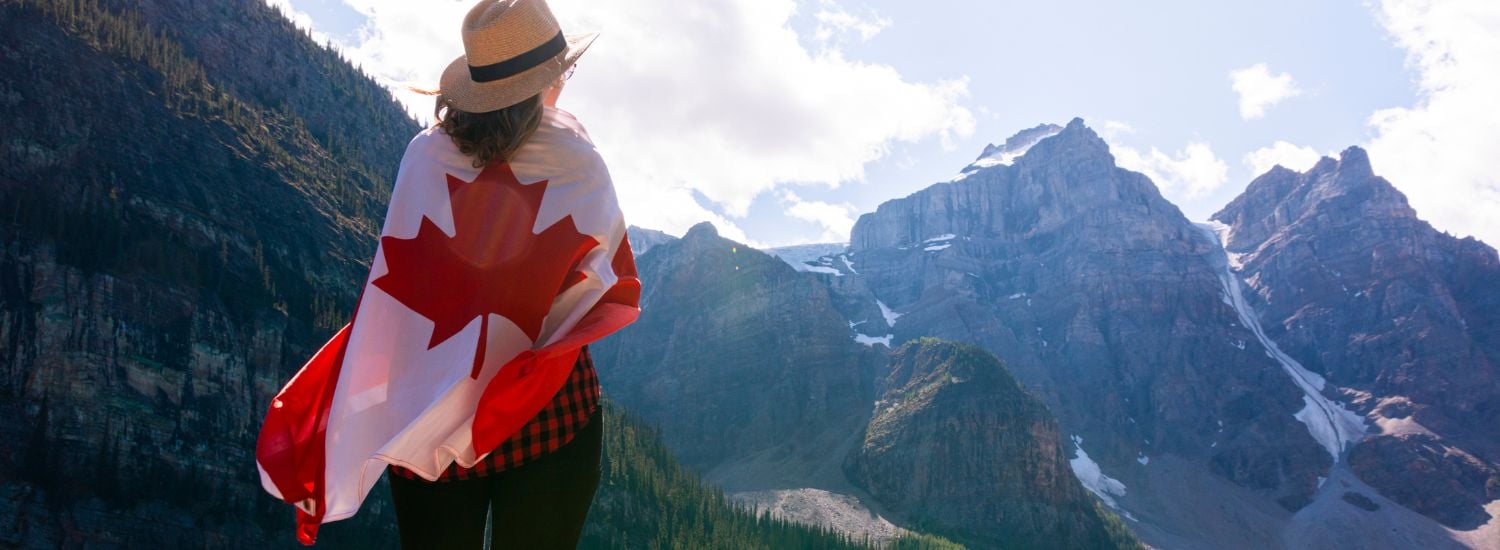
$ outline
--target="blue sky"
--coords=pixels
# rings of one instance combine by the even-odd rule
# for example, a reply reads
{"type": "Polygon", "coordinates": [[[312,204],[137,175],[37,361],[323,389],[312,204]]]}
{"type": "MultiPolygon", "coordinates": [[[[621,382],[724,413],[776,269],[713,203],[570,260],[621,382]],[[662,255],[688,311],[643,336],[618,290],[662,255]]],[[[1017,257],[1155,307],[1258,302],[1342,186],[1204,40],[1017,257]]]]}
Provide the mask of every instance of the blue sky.
{"type": "Polygon", "coordinates": [[[1233,2],[1169,1],[1131,2],[1068,0],[1047,2],[877,1],[866,5],[893,23],[869,41],[849,47],[851,58],[890,64],[910,79],[922,81],[965,75],[970,78],[968,103],[991,114],[978,116],[975,134],[946,152],[936,141],[906,147],[870,167],[868,181],[829,192],[805,192],[806,198],[851,201],[864,213],[883,201],[949,178],[974,159],[987,143],[1000,142],[1017,131],[1044,122],[1063,124],[1078,115],[1098,130],[1106,119],[1128,124],[1134,131],[1112,136],[1112,143],[1174,152],[1193,141],[1207,142],[1229,168],[1229,181],[1218,191],[1193,200],[1174,200],[1191,217],[1202,220],[1237,195],[1256,174],[1240,161],[1247,153],[1283,139],[1327,154],[1368,140],[1367,118],[1377,109],[1414,103],[1416,89],[1403,65],[1405,54],[1393,44],[1365,6],[1357,1],[1289,1],[1233,2]],[[1264,118],[1248,121],[1240,118],[1229,72],[1259,63],[1292,75],[1306,92],[1269,109],[1264,118]]]}
{"type": "MultiPolygon", "coordinates": [[[[562,102],[588,125],[612,169],[629,219],[677,233],[706,218],[751,244],[774,245],[847,239],[847,224],[885,201],[951,178],[985,147],[1026,127],[1082,116],[1109,141],[1124,165],[1147,173],[1192,219],[1204,219],[1243,190],[1256,174],[1245,158],[1260,149],[1263,160],[1310,165],[1310,153],[1331,154],[1353,144],[1370,147],[1376,168],[1409,194],[1423,216],[1456,233],[1500,239],[1500,225],[1484,212],[1500,200],[1485,152],[1500,148],[1500,121],[1484,98],[1500,91],[1493,67],[1500,66],[1500,4],[1483,0],[1361,0],[1232,2],[1064,0],[1058,1],[724,0],[696,4],[667,0],[552,0],[568,30],[602,30],[562,102]],[[1261,90],[1260,117],[1247,117],[1230,73],[1262,66],[1244,74],[1247,90],[1261,90]]],[[[400,0],[267,0],[282,7],[394,88],[434,81],[437,70],[460,51],[455,30],[469,2],[440,0],[412,8],[400,0]]],[[[396,94],[421,114],[429,109],[410,95],[396,94]]]]}

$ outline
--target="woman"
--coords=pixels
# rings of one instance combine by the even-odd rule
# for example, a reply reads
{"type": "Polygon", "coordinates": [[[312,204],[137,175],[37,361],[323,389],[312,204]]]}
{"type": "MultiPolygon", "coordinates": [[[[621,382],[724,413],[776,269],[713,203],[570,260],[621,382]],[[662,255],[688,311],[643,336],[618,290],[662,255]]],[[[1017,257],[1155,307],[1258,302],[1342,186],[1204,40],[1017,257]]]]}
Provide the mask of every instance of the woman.
{"type": "Polygon", "coordinates": [[[640,290],[623,221],[607,170],[582,125],[555,105],[576,61],[594,37],[566,38],[543,0],[484,0],[470,11],[463,24],[464,54],[445,70],[437,96],[436,125],[413,138],[403,158],[370,277],[351,321],[273,399],[256,448],[265,490],[298,508],[299,540],[311,545],[320,524],[353,516],[381,473],[371,465],[388,466],[403,548],[482,548],[488,519],[492,548],[574,548],[599,479],[602,426],[598,405],[599,387],[586,345],[636,320],[640,290]]]}
{"type": "MultiPolygon", "coordinates": [[[[561,390],[521,429],[473,467],[450,466],[436,481],[425,481],[409,470],[392,465],[390,479],[403,548],[482,548],[487,515],[491,520],[491,548],[575,548],[598,482],[603,426],[598,404],[600,388],[590,356],[584,346],[561,390]]],[[[579,58],[594,38],[564,39],[542,0],[508,2],[483,2],[472,11],[465,24],[466,57],[458,59],[445,74],[435,107],[436,129],[426,137],[453,148],[435,156],[451,158],[454,151],[470,159],[475,169],[498,163],[529,163],[532,157],[557,154],[546,150],[558,134],[582,133],[582,126],[569,114],[556,108],[557,102],[579,58]],[[516,35],[548,38],[541,45],[519,52],[509,44],[516,35]],[[526,18],[541,18],[529,24],[540,32],[528,32],[526,18]],[[532,140],[541,131],[547,139],[532,140]]]]}

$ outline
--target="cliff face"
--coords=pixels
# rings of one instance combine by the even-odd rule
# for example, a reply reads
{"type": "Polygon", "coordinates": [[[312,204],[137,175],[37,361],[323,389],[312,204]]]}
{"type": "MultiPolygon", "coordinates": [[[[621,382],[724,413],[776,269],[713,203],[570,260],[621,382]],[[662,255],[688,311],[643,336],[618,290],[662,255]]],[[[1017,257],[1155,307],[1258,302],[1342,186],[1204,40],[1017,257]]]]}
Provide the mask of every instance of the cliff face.
{"type": "Polygon", "coordinates": [[[890,509],[908,515],[910,521],[980,547],[1055,548],[1135,547],[1121,524],[1096,504],[1070,471],[1062,436],[1046,407],[1020,387],[995,357],[976,347],[931,339],[910,342],[894,352],[889,373],[880,383],[883,390],[860,447],[851,454],[847,468],[852,479],[890,509]]]}
{"type": "MultiPolygon", "coordinates": [[[[322,50],[258,1],[212,3],[214,25],[177,24],[195,13],[145,10],[144,16],[65,0],[5,2],[0,14],[0,133],[8,136],[0,151],[0,381],[0,437],[14,443],[1,446],[0,545],[69,546],[81,545],[254,547],[292,541],[290,510],[261,492],[252,456],[260,417],[271,396],[346,316],[364,273],[397,159],[416,127],[377,85],[351,69],[322,63],[337,56],[322,50]],[[233,66],[205,62],[197,44],[230,26],[251,45],[276,43],[277,56],[305,59],[305,67],[248,78],[233,71],[268,63],[269,47],[242,47],[233,66]],[[287,90],[343,97],[340,116],[369,120],[370,133],[353,126],[312,129],[336,110],[287,90]]],[[[392,540],[391,517],[378,497],[357,520],[329,529],[327,542],[379,545],[392,540]]]]}
{"type": "Polygon", "coordinates": [[[1490,520],[1483,506],[1500,495],[1500,361],[1500,268],[1495,250],[1473,239],[1459,239],[1439,232],[1417,217],[1401,193],[1373,172],[1365,151],[1351,147],[1337,160],[1325,158],[1305,174],[1278,167],[1252,182],[1246,192],[1213,217],[1229,227],[1228,251],[1234,256],[1268,332],[1289,354],[1333,383],[1357,391],[1356,403],[1377,425],[1378,431],[1354,450],[1350,461],[1360,478],[1394,500],[1454,528],[1469,529],[1490,520]]]}
{"type": "Polygon", "coordinates": [[[798,272],[776,258],[720,237],[708,223],[694,227],[680,240],[660,244],[637,259],[643,290],[641,320],[594,347],[604,385],[621,404],[662,428],[663,437],[684,463],[704,470],[769,450],[811,461],[822,460],[830,448],[857,431],[867,413],[878,355],[850,339],[846,321],[832,308],[828,289],[814,278],[798,272]]]}
{"type": "Polygon", "coordinates": [[[1039,393],[1059,419],[1065,433],[1083,438],[1082,446],[1110,477],[1142,479],[1143,461],[1164,453],[1197,461],[1238,485],[1271,494],[1293,511],[1307,502],[1333,461],[1293,415],[1304,406],[1302,393],[1276,365],[1224,297],[1225,290],[1210,260],[1218,248],[1161,196],[1148,178],[1116,167],[1105,143],[1077,119],[1054,135],[1041,140],[1009,163],[995,163],[882,206],[861,218],[853,230],[850,258],[857,264],[859,285],[868,291],[865,302],[877,301],[900,315],[892,330],[897,343],[925,335],[975,343],[1003,358],[1019,380],[1039,393]]]}

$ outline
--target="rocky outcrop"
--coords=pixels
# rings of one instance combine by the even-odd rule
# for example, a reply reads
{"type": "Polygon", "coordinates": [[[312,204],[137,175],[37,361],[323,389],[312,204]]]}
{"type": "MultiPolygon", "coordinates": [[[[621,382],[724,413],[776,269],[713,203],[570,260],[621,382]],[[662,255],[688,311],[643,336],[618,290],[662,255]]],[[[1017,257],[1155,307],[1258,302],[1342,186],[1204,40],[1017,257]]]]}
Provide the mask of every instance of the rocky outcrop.
{"type": "Polygon", "coordinates": [[[879,354],[852,341],[847,323],[831,306],[829,290],[812,275],[798,272],[781,260],[719,236],[710,224],[694,226],[682,239],[659,245],[637,259],[643,290],[641,319],[593,348],[605,389],[624,406],[662,428],[663,437],[684,463],[705,471],[730,461],[770,452],[797,460],[824,461],[833,448],[859,430],[868,411],[879,354]]]}
{"type": "Polygon", "coordinates": [[[1384,435],[1369,439],[1354,450],[1356,473],[1385,496],[1457,529],[1484,522],[1488,477],[1476,471],[1492,471],[1500,461],[1500,285],[1500,262],[1494,249],[1471,238],[1459,239],[1437,231],[1416,216],[1403,194],[1373,172],[1366,152],[1350,147],[1337,159],[1325,158],[1304,174],[1278,167],[1253,181],[1245,192],[1213,217],[1229,227],[1228,246],[1268,334],[1302,364],[1350,392],[1384,435]],[[1479,469],[1458,467],[1473,460],[1479,469]],[[1450,467],[1427,468],[1422,465],[1454,464],[1450,467]]]}
{"type": "Polygon", "coordinates": [[[994,356],[974,346],[921,338],[894,351],[889,374],[880,383],[882,391],[860,447],[851,454],[847,468],[852,479],[890,509],[907,516],[910,522],[976,547],[1053,548],[1092,548],[1137,547],[1120,523],[1093,501],[1071,472],[1061,434],[1044,404],[1021,388],[994,356]]]}

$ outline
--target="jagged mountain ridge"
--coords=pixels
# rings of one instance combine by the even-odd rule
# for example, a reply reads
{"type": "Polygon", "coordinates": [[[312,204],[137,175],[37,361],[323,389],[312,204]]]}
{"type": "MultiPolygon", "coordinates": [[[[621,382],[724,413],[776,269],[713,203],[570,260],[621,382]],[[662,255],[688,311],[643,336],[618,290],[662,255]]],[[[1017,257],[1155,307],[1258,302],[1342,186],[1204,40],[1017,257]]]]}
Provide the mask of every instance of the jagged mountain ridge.
{"type": "MultiPolygon", "coordinates": [[[[1082,436],[1079,457],[1086,448],[1100,474],[1098,491],[1132,514],[1131,526],[1150,543],[1168,547],[1216,544],[1295,547],[1310,540],[1388,540],[1424,541],[1418,544],[1471,544],[1482,531],[1451,531],[1408,514],[1392,526],[1390,514],[1361,513],[1345,504],[1385,484],[1385,495],[1419,510],[1452,507],[1469,510],[1463,529],[1485,521],[1489,468],[1420,439],[1402,447],[1411,459],[1371,459],[1383,453],[1368,445],[1343,454],[1375,424],[1358,417],[1372,406],[1339,377],[1322,381],[1321,367],[1299,365],[1276,344],[1286,331],[1228,295],[1242,283],[1235,272],[1212,284],[1225,261],[1213,234],[1195,229],[1143,176],[1116,169],[1106,145],[1076,119],[1057,135],[1043,139],[1007,164],[968,168],[956,179],[883,204],[856,224],[846,258],[860,267],[827,280],[851,306],[842,310],[854,321],[880,322],[862,302],[889,309],[894,344],[928,335],[975,342],[1003,357],[1020,379],[1046,398],[1066,430],[1082,436]],[[1236,512],[1201,514],[1191,500],[1204,493],[1221,493],[1215,506],[1236,512]],[[1409,462],[1444,473],[1424,478],[1394,471],[1409,462]],[[1423,490],[1421,480],[1459,482],[1466,489],[1423,490]],[[1350,460],[1367,472],[1379,470],[1387,479],[1347,475],[1350,460]],[[1336,477],[1351,497],[1342,500],[1324,480],[1336,477]],[[1202,388],[1236,379],[1261,384],[1202,388]],[[1369,535],[1379,525],[1391,531],[1385,538],[1369,535]],[[1318,518],[1339,518],[1339,525],[1324,527],[1318,518]],[[1310,441],[1326,448],[1321,456],[1307,447],[1310,441]],[[1079,353],[1089,346],[1103,347],[1103,353],[1079,353]],[[1202,398],[1217,389],[1228,399],[1202,398]],[[1158,355],[1144,361],[1140,347],[1158,355]]],[[[1440,254],[1493,258],[1484,246],[1470,242],[1449,248],[1471,251],[1440,254]]],[[[1479,293],[1470,307],[1483,309],[1490,299],[1479,293]]],[[[1472,275],[1472,266],[1438,267],[1472,275]]],[[[1475,393],[1488,392],[1481,376],[1475,393]]],[[[1095,472],[1079,472],[1086,485],[1095,472]]]]}
{"type": "Polygon", "coordinates": [[[1300,407],[1299,391],[1276,373],[1246,328],[1236,326],[1214,271],[1202,259],[1215,248],[1144,176],[1116,168],[1106,144],[1076,118],[1060,133],[1039,142],[1011,165],[996,165],[887,203],[860,218],[853,232],[851,254],[871,295],[903,315],[894,328],[897,343],[922,335],[974,342],[1004,358],[1021,381],[1041,393],[1069,433],[1081,436],[1107,470],[1131,469],[1137,458],[1167,453],[1211,460],[1218,471],[1241,485],[1277,492],[1292,509],[1307,498],[1331,460],[1318,456],[1309,433],[1290,416],[1300,407]]]}
{"type": "Polygon", "coordinates": [[[1484,505],[1500,497],[1500,307],[1500,263],[1493,248],[1471,238],[1459,239],[1440,233],[1418,218],[1401,192],[1374,173],[1364,150],[1350,147],[1338,159],[1324,158],[1304,174],[1278,167],[1253,181],[1245,192],[1213,217],[1228,227],[1228,246],[1272,337],[1309,368],[1351,391],[1352,400],[1377,423],[1377,431],[1351,453],[1355,473],[1383,494],[1450,527],[1469,530],[1492,519],[1484,505]]]}

